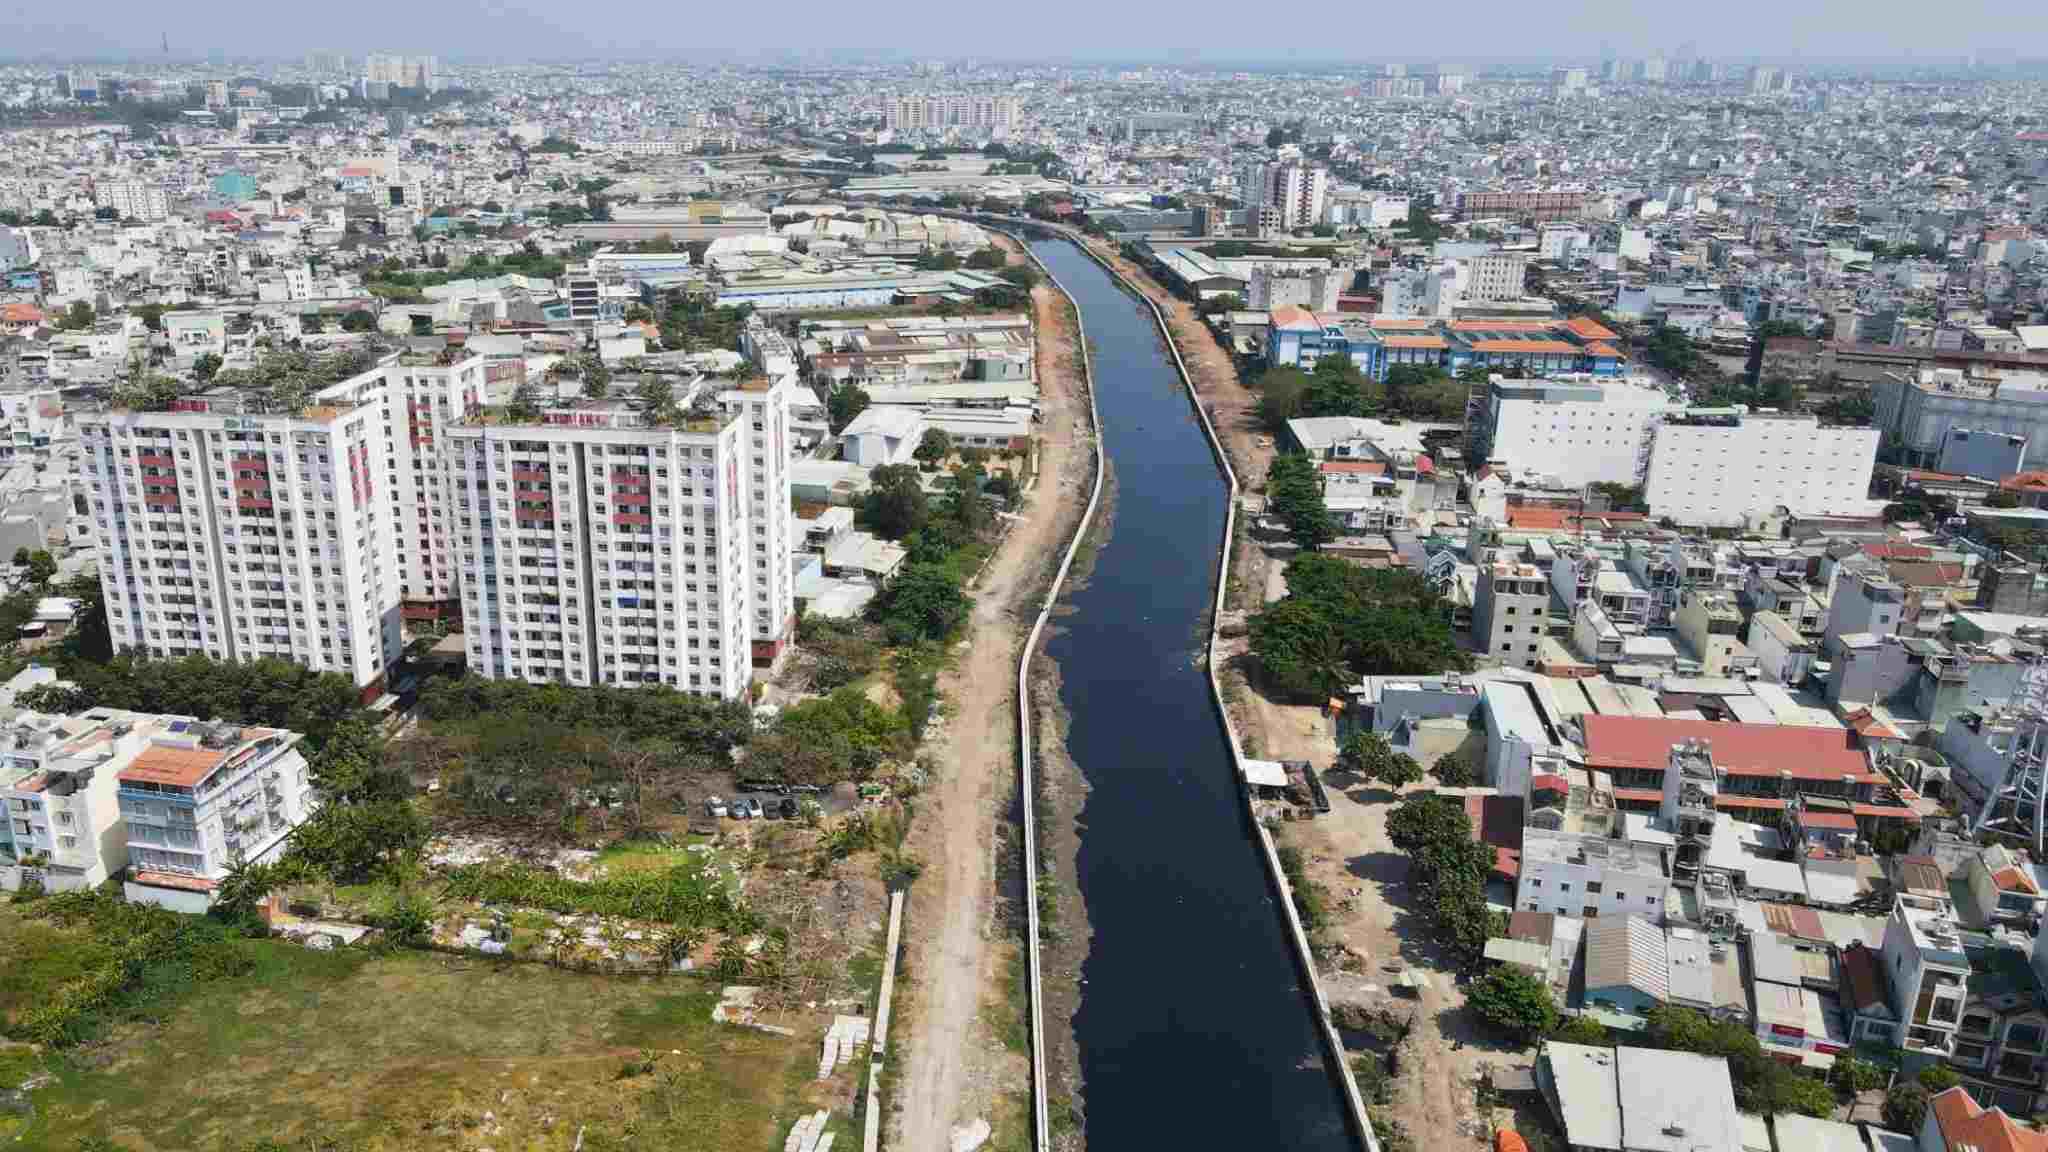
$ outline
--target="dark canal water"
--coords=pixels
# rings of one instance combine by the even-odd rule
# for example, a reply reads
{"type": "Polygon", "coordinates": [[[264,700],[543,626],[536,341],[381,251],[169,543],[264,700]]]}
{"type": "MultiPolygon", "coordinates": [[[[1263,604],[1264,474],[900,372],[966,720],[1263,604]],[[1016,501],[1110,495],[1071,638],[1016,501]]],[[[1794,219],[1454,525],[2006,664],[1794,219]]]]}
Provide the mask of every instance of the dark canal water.
{"type": "Polygon", "coordinates": [[[1093,935],[1075,1027],[1085,1086],[1088,1146],[1100,1150],[1159,1148],[1350,1149],[1352,1145],[1277,909],[1245,824],[1225,737],[1212,709],[1205,672],[1196,664],[1224,522],[1228,492],[1150,313],[1072,243],[1046,239],[1031,247],[1075,297],[1090,341],[1099,413],[1116,484],[1113,532],[1047,650],[1062,670],[1062,701],[1070,716],[1069,751],[1091,786],[1082,815],[1077,874],[1093,935]]]}

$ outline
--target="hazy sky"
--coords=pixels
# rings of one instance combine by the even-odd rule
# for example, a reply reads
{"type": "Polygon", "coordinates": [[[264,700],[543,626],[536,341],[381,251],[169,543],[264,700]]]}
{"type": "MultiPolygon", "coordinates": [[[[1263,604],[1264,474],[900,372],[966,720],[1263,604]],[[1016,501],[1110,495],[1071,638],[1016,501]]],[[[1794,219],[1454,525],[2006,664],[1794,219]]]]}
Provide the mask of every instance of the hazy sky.
{"type": "Polygon", "coordinates": [[[954,0],[784,0],[763,4],[666,0],[603,0],[589,4],[392,0],[266,5],[200,0],[104,0],[84,6],[0,0],[0,56],[157,56],[167,33],[174,58],[300,55],[309,51],[433,53],[445,59],[604,56],[706,60],[963,57],[1223,63],[1262,60],[1479,59],[1544,56],[1598,60],[1604,45],[1620,55],[1670,54],[1689,42],[1705,56],[1950,57],[1975,52],[1990,60],[2048,56],[2048,5],[2041,0],[1727,0],[1691,4],[1597,0],[1579,5],[1473,0],[1453,4],[1361,3],[1276,9],[1208,0],[1129,3],[1071,0],[988,3],[954,0]]]}

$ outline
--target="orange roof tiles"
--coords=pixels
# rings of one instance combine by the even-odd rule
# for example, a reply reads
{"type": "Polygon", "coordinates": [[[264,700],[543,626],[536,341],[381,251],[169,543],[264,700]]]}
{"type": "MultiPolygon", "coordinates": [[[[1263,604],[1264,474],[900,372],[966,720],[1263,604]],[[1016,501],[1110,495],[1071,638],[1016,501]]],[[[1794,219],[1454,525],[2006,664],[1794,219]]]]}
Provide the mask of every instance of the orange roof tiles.
{"type": "Polygon", "coordinates": [[[1288,305],[1272,310],[1271,321],[1276,328],[1301,329],[1320,329],[1320,323],[1312,312],[1297,306],[1288,305]]]}
{"type": "MultiPolygon", "coordinates": [[[[1582,718],[1588,766],[1604,768],[1666,769],[1672,745],[1691,739],[1709,741],[1715,766],[1732,775],[1789,775],[1803,780],[1837,780],[1847,775],[1859,781],[1883,779],[1871,772],[1854,733],[1841,729],[1718,722],[1667,717],[1647,717],[1591,714],[1582,718]]],[[[1720,800],[1736,799],[1723,794],[1720,800]]]]}
{"type": "Polygon", "coordinates": [[[1410,335],[1396,334],[1383,336],[1380,340],[1385,347],[1399,349],[1431,349],[1440,350],[1449,348],[1449,342],[1442,337],[1433,335],[1410,335]]]}
{"type": "Polygon", "coordinates": [[[1997,888],[2002,891],[2022,892],[2032,895],[2040,895],[2039,890],[2032,878],[2020,868],[2008,866],[1992,873],[1992,879],[1997,888]]]}
{"type": "Polygon", "coordinates": [[[32,304],[16,302],[0,305],[0,322],[15,324],[37,324],[47,318],[47,314],[41,309],[32,304]]]}
{"type": "Polygon", "coordinates": [[[2048,491],[2048,471],[2026,471],[2003,478],[1999,482],[2000,488],[2012,490],[2048,491]]]}
{"type": "Polygon", "coordinates": [[[1606,358],[1623,358],[1620,350],[1610,343],[1602,342],[1593,342],[1586,347],[1586,351],[1590,356],[1606,358]]]}
{"type": "Polygon", "coordinates": [[[153,744],[117,775],[119,780],[187,787],[193,787],[226,757],[225,750],[174,747],[170,745],[153,744]]]}
{"type": "Polygon", "coordinates": [[[1958,1085],[1933,1096],[1929,1101],[1929,1108],[1939,1129],[1941,1144],[1952,1149],[1966,1147],[1981,1152],[2048,1152],[2048,1134],[2021,1126],[2000,1108],[1983,1109],[1969,1094],[1964,1086],[1958,1085]]]}
{"type": "Polygon", "coordinates": [[[1384,331],[1415,331],[1428,330],[1435,322],[1425,318],[1375,316],[1372,321],[1372,328],[1384,331]]]}
{"type": "Polygon", "coordinates": [[[1492,353],[1559,354],[1575,354],[1580,350],[1577,346],[1564,341],[1553,339],[1483,339],[1472,342],[1473,351],[1492,353]]]}
{"type": "Polygon", "coordinates": [[[1611,341],[1618,338],[1618,334],[1588,316],[1577,316],[1567,320],[1563,326],[1565,330],[1587,341],[1611,341]]]}
{"type": "Polygon", "coordinates": [[[1386,463],[1379,461],[1349,460],[1329,460],[1321,462],[1318,466],[1319,471],[1327,473],[1383,475],[1387,472],[1386,463]]]}
{"type": "Polygon", "coordinates": [[[1800,813],[1798,819],[1801,827],[1853,831],[1856,827],[1855,820],[1849,813],[1808,809],[1800,813]]]}
{"type": "Polygon", "coordinates": [[[177,889],[198,892],[211,892],[217,887],[217,881],[198,876],[147,870],[139,870],[132,875],[136,883],[147,886],[177,889]]]}
{"type": "Polygon", "coordinates": [[[1474,320],[1453,321],[1450,326],[1453,331],[1464,332],[1498,332],[1545,333],[1553,331],[1555,327],[1552,321],[1474,320]]]}

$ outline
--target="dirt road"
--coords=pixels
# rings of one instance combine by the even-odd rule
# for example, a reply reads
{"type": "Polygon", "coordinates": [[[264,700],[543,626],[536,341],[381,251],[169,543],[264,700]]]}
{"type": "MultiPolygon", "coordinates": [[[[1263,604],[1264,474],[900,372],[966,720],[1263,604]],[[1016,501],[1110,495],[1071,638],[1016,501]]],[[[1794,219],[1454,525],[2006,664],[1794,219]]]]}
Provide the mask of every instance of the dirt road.
{"type": "Polygon", "coordinates": [[[962,649],[940,683],[948,718],[929,748],[938,778],[926,794],[914,836],[927,871],[913,888],[908,909],[912,1011],[895,1098],[894,1147],[923,1151],[945,1149],[952,1128],[995,1113],[995,1095],[1028,1089],[1028,1062],[1016,1052],[1004,1049],[980,1014],[999,982],[990,946],[995,889],[994,826],[1016,773],[1016,675],[1018,650],[1046,581],[1084,500],[1091,466],[1085,404],[1077,398],[1078,365],[1065,299],[1047,285],[1034,290],[1043,421],[1036,485],[994,557],[971,590],[976,604],[962,649]]]}

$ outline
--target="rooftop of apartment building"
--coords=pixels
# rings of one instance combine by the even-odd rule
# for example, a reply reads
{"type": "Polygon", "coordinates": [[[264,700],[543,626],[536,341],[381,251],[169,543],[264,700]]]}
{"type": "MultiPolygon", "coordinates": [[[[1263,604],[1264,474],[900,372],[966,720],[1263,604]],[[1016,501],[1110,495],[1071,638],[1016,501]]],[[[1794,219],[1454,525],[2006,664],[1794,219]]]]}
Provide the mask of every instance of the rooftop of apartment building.
{"type": "Polygon", "coordinates": [[[286,730],[239,725],[228,722],[203,722],[186,718],[166,718],[150,735],[150,744],[118,775],[124,786],[139,786],[152,790],[194,790],[218,768],[239,763],[260,752],[265,747],[283,747],[300,740],[300,735],[286,730]]]}
{"type": "Polygon", "coordinates": [[[1902,896],[1894,905],[1894,917],[1908,929],[1913,943],[1926,961],[1967,970],[1970,966],[1963,945],[1961,929],[1947,900],[1923,900],[1902,896]]]}
{"type": "Polygon", "coordinates": [[[1530,827],[1524,830],[1522,849],[1523,868],[1538,863],[1571,864],[1595,867],[1647,877],[1665,878],[1668,874],[1662,852],[1654,845],[1613,838],[1603,834],[1583,834],[1530,827]]]}
{"type": "MultiPolygon", "coordinates": [[[[477,409],[458,422],[473,427],[585,428],[624,431],[662,428],[697,434],[714,434],[741,418],[738,412],[720,410],[713,394],[700,383],[689,395],[678,395],[665,413],[635,396],[609,396],[599,399],[580,397],[559,400],[537,408],[532,416],[523,416],[510,405],[494,405],[477,409]]],[[[754,378],[731,385],[739,391],[765,391],[772,385],[764,379],[754,378]]]]}

